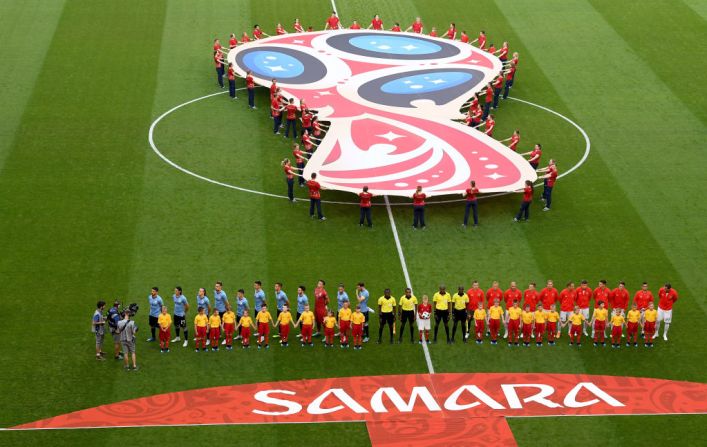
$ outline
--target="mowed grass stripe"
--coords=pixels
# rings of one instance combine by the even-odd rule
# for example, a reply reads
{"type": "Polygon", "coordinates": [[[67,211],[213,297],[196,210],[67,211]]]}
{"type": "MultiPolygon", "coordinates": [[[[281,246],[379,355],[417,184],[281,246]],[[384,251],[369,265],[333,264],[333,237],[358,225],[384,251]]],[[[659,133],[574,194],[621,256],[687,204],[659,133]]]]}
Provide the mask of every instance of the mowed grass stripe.
{"type": "MultiPolygon", "coordinates": [[[[57,1],[49,3],[38,1],[16,2],[8,1],[0,4],[0,41],[4,42],[0,49],[0,60],[4,61],[5,70],[0,82],[0,87],[3,91],[3,106],[0,110],[0,171],[2,170],[3,162],[19,132],[32,133],[37,129],[33,127],[18,129],[26,105],[30,98],[43,66],[45,56],[63,9],[64,1],[57,1]],[[30,40],[27,35],[33,36],[30,40]]],[[[40,82],[49,82],[49,77],[43,77],[40,82]]]]}
{"type": "Polygon", "coordinates": [[[356,19],[364,29],[369,26],[374,15],[379,14],[383,22],[384,29],[389,30],[394,26],[395,22],[399,22],[402,29],[404,30],[414,21],[415,17],[419,14],[415,2],[411,0],[394,1],[392,0],[338,0],[337,6],[342,23],[347,27],[356,19]]]}
{"type": "MultiPolygon", "coordinates": [[[[36,319],[49,323],[39,330],[8,341],[4,348],[13,351],[13,362],[4,362],[2,388],[4,396],[16,393],[18,384],[42,383],[42,399],[12,399],[6,403],[0,424],[4,426],[104,403],[95,399],[95,395],[109,396],[119,370],[110,361],[98,366],[85,349],[88,333],[86,303],[126,291],[139,192],[142,185],[144,146],[139,144],[151,111],[151,100],[155,85],[156,65],[152,62],[158,54],[164,8],[162,3],[131,2],[127,3],[93,2],[90,6],[82,2],[68,1],[46,57],[42,75],[51,76],[54,82],[38,83],[26,108],[21,127],[33,127],[35,132],[18,136],[8,157],[0,181],[8,205],[3,207],[2,229],[4,253],[2,270],[6,273],[5,290],[11,296],[27,296],[29,286],[37,291],[31,295],[36,319]],[[50,333],[56,337],[52,348],[42,351],[26,350],[27,342],[39,347],[50,333]],[[86,393],[86,370],[103,379],[92,385],[93,393],[86,393]],[[78,303],[83,311],[64,312],[78,303]],[[106,34],[105,23],[111,23],[116,27],[106,34]]],[[[10,319],[5,323],[8,333],[23,333],[24,321],[10,319]]],[[[9,302],[3,299],[3,310],[10,314],[9,302]]]]}

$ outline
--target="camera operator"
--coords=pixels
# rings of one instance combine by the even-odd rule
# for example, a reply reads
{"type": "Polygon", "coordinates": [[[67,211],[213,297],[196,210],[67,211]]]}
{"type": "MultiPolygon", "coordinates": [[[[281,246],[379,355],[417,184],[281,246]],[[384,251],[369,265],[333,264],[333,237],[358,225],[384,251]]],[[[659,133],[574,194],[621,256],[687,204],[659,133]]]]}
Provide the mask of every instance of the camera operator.
{"type": "Polygon", "coordinates": [[[119,308],[120,304],[120,301],[115,301],[113,307],[110,308],[107,315],[107,320],[109,328],[114,344],[114,359],[118,360],[122,360],[123,356],[121,350],[121,344],[120,335],[117,330],[118,328],[118,324],[121,319],[121,313],[119,308]]]}
{"type": "Polygon", "coordinates": [[[95,335],[96,347],[96,360],[105,360],[104,356],[104,352],[102,350],[104,338],[104,333],[105,320],[103,314],[106,302],[102,301],[98,301],[96,307],[95,311],[92,318],[92,331],[95,335]]]}
{"type": "Polygon", "coordinates": [[[137,370],[135,347],[136,335],[138,328],[134,321],[130,319],[134,312],[131,308],[123,310],[123,319],[118,324],[118,332],[120,335],[120,339],[124,354],[124,368],[126,371],[130,370],[130,358],[132,358],[132,370],[137,370]]]}

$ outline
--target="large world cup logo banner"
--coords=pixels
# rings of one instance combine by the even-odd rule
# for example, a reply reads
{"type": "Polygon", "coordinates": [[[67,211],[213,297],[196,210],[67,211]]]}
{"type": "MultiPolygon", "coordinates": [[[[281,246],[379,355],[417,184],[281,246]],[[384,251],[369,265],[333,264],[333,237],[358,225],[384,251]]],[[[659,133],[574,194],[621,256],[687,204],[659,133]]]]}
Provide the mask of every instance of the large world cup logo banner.
{"type": "Polygon", "coordinates": [[[250,69],[257,83],[268,87],[274,77],[286,98],[306,101],[309,108],[319,111],[319,120],[331,122],[329,131],[306,166],[305,178],[315,171],[322,185],[331,189],[357,192],[365,185],[378,194],[409,196],[417,185],[423,185],[428,195],[462,193],[473,179],[482,192],[501,192],[522,188],[525,180],[536,180],[536,173],[522,157],[482,132],[452,120],[463,118],[461,109],[465,102],[501,72],[503,63],[494,56],[464,43],[425,36],[389,32],[339,31],[292,34],[265,39],[234,48],[228,53],[228,60],[242,77],[250,69]]]}

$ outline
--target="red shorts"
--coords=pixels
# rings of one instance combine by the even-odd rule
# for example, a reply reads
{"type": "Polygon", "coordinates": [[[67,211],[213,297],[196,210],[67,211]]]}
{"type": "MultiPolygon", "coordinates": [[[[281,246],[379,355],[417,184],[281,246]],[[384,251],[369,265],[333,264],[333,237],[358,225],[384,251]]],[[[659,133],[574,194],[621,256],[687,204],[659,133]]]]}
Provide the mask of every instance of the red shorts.
{"type": "Polygon", "coordinates": [[[571,326],[570,333],[571,335],[578,336],[581,334],[582,330],[582,325],[576,325],[572,324],[571,326]]]}
{"type": "Polygon", "coordinates": [[[227,336],[229,336],[233,334],[235,330],[235,323],[224,323],[224,331],[227,336]]]}
{"type": "Polygon", "coordinates": [[[594,324],[594,328],[595,332],[603,332],[606,326],[606,321],[603,321],[595,320],[594,324]]]}
{"type": "Polygon", "coordinates": [[[219,338],[220,336],[220,327],[215,327],[217,328],[210,328],[209,334],[210,338],[219,338]]]}
{"type": "Polygon", "coordinates": [[[352,332],[353,336],[362,336],[363,332],[363,324],[353,324],[352,327],[352,332]]]}
{"type": "Polygon", "coordinates": [[[301,334],[303,338],[310,337],[312,336],[312,325],[302,324],[301,330],[301,334]]]}
{"type": "Polygon", "coordinates": [[[341,333],[347,333],[350,327],[350,320],[348,321],[340,320],[339,324],[341,333]]]}
{"type": "Polygon", "coordinates": [[[637,332],[638,328],[638,323],[636,322],[637,323],[628,322],[627,325],[627,333],[630,334],[637,332]]]}
{"type": "Polygon", "coordinates": [[[270,333],[269,332],[270,327],[268,323],[264,323],[260,322],[258,324],[258,331],[261,336],[264,336],[270,333]]]}
{"type": "Polygon", "coordinates": [[[205,326],[197,326],[196,331],[197,332],[196,335],[197,338],[202,338],[206,337],[207,329],[207,327],[205,326]]]}
{"type": "Polygon", "coordinates": [[[612,326],[612,331],[611,333],[612,337],[620,337],[622,334],[622,326],[612,326]]]}

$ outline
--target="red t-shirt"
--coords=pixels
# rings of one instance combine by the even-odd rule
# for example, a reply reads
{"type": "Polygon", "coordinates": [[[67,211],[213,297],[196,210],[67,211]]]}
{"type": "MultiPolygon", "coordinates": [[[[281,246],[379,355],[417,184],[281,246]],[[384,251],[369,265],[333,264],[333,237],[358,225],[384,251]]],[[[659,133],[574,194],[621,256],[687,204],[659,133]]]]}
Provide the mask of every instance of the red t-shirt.
{"type": "Polygon", "coordinates": [[[218,53],[217,53],[214,55],[215,67],[218,68],[222,67],[222,62],[218,53]]]}
{"type": "Polygon", "coordinates": [[[478,124],[482,121],[481,120],[483,113],[480,107],[477,106],[474,110],[472,120],[473,123],[478,124]]]}
{"type": "Polygon", "coordinates": [[[493,87],[497,89],[498,89],[502,88],[503,84],[503,78],[502,76],[498,76],[495,80],[493,84],[493,87]]]}
{"type": "Polygon", "coordinates": [[[284,171],[288,180],[290,180],[294,179],[294,175],[292,167],[289,165],[285,165],[284,167],[284,171]]]}
{"type": "Polygon", "coordinates": [[[456,29],[454,28],[449,28],[446,33],[446,37],[450,39],[455,39],[456,35],[456,29]]]}
{"type": "Polygon", "coordinates": [[[485,94],[485,102],[487,103],[491,103],[493,100],[493,88],[490,86],[489,85],[486,89],[485,94]]]}
{"type": "Polygon", "coordinates": [[[392,33],[393,32],[401,32],[401,27],[398,25],[396,25],[391,28],[392,33]]]}
{"type": "Polygon", "coordinates": [[[258,29],[254,29],[252,33],[254,38],[256,39],[260,39],[262,36],[262,30],[258,29]]]}
{"type": "Polygon", "coordinates": [[[560,310],[566,312],[573,311],[576,300],[577,295],[576,293],[576,289],[571,290],[567,288],[562,290],[560,294],[560,310]]]}
{"type": "Polygon", "coordinates": [[[321,187],[319,183],[317,181],[313,180],[308,180],[306,183],[309,190],[309,195],[310,199],[320,199],[320,191],[321,187]]]}
{"type": "Polygon", "coordinates": [[[360,194],[359,192],[360,203],[360,207],[363,208],[370,208],[371,206],[371,200],[373,196],[373,194],[369,192],[361,192],[360,194]]]}
{"type": "Polygon", "coordinates": [[[302,134],[302,142],[305,147],[307,151],[310,151],[312,149],[312,145],[310,136],[307,134],[302,134]]]}
{"type": "Polygon", "coordinates": [[[488,289],[486,293],[487,307],[491,307],[493,304],[495,299],[498,299],[500,304],[503,300],[503,291],[499,288],[494,289],[493,287],[489,289],[488,289]]]}
{"type": "Polygon", "coordinates": [[[327,21],[329,28],[334,29],[338,29],[339,27],[339,18],[335,16],[332,16],[328,18],[327,21]]]}
{"type": "Polygon", "coordinates": [[[218,52],[222,47],[220,43],[215,43],[213,47],[213,50],[216,52],[218,52]]]}
{"type": "Polygon", "coordinates": [[[516,151],[520,140],[520,136],[516,134],[513,134],[511,138],[511,141],[508,147],[514,151],[516,151]]]}
{"type": "Polygon", "coordinates": [[[470,202],[472,201],[476,201],[477,199],[476,195],[479,193],[479,189],[475,187],[471,188],[471,187],[466,189],[466,200],[470,202]]]}
{"type": "Polygon", "coordinates": [[[286,107],[286,119],[289,120],[295,120],[296,118],[297,106],[293,104],[288,104],[286,107]]]}
{"type": "Polygon", "coordinates": [[[422,315],[423,315],[426,311],[428,315],[427,319],[429,319],[432,312],[432,307],[430,303],[426,304],[422,303],[418,305],[418,315],[420,319],[423,319],[422,315]]]}
{"type": "Polygon", "coordinates": [[[229,80],[235,80],[235,72],[233,68],[234,67],[230,67],[229,66],[227,75],[229,80]]]}
{"type": "Polygon", "coordinates": [[[512,307],[514,300],[518,302],[519,306],[521,304],[522,292],[518,289],[513,290],[509,288],[505,291],[504,296],[505,303],[507,309],[512,307]]]}
{"type": "Polygon", "coordinates": [[[484,295],[484,291],[481,289],[477,289],[471,288],[467,291],[467,295],[469,299],[467,306],[467,310],[473,311],[477,309],[479,303],[483,303],[485,298],[484,295]]]}
{"type": "Polygon", "coordinates": [[[634,299],[634,303],[637,304],[638,309],[641,310],[648,308],[648,302],[654,302],[654,298],[651,291],[647,291],[640,290],[635,293],[634,299]]]}
{"type": "Polygon", "coordinates": [[[241,43],[246,43],[251,41],[250,37],[246,34],[244,33],[241,38],[241,43]]]}
{"type": "Polygon", "coordinates": [[[248,75],[246,78],[246,85],[248,89],[254,89],[255,87],[254,79],[253,79],[252,75],[248,75]]]}
{"type": "Polygon", "coordinates": [[[357,24],[352,24],[350,27],[350,29],[355,30],[360,30],[361,28],[361,26],[360,25],[356,23],[357,24]]]}
{"type": "Polygon", "coordinates": [[[524,187],[523,197],[523,201],[526,202],[531,202],[532,200],[533,194],[533,190],[531,186],[528,186],[524,187]]]}
{"type": "Polygon", "coordinates": [[[610,296],[610,302],[612,309],[614,308],[627,309],[628,304],[629,300],[629,291],[623,287],[623,289],[617,287],[617,288],[613,289],[610,296]]]}
{"type": "Polygon", "coordinates": [[[437,37],[437,32],[433,30],[433,32],[432,30],[429,34],[430,37],[437,37]]]}
{"type": "Polygon", "coordinates": [[[509,81],[513,79],[517,67],[513,66],[509,69],[509,71],[506,75],[506,80],[509,81]]]}
{"type": "MultiPolygon", "coordinates": [[[[530,305],[531,311],[535,311],[539,295],[536,289],[526,289],[524,292],[523,309],[526,305],[530,305]]],[[[549,311],[549,306],[547,310],[549,311]]]]}
{"type": "Polygon", "coordinates": [[[282,35],[286,34],[286,32],[283,27],[279,26],[281,27],[276,27],[276,35],[282,35]]]}
{"type": "Polygon", "coordinates": [[[234,37],[233,37],[229,39],[229,44],[230,48],[233,48],[237,46],[237,39],[234,37]]]}
{"type": "Polygon", "coordinates": [[[383,23],[381,19],[372,19],[371,24],[373,29],[376,30],[382,30],[383,26],[383,23]]]}
{"type": "Polygon", "coordinates": [[[315,310],[325,310],[328,303],[328,294],[324,288],[315,288],[314,292],[315,296],[315,310]]]}
{"type": "Polygon", "coordinates": [[[556,288],[551,288],[545,287],[540,293],[539,297],[543,304],[544,309],[550,309],[550,306],[557,303],[559,299],[559,295],[556,288]]]}
{"type": "Polygon", "coordinates": [[[426,195],[425,193],[417,193],[417,192],[413,194],[413,205],[416,206],[423,206],[425,205],[425,201],[426,195]]]}
{"type": "Polygon", "coordinates": [[[413,32],[418,33],[418,34],[422,32],[423,26],[422,22],[415,22],[411,25],[413,32]]]}
{"type": "Polygon", "coordinates": [[[297,164],[304,164],[306,161],[306,157],[305,159],[304,154],[300,149],[297,149],[293,150],[293,155],[297,164]]]}
{"type": "Polygon", "coordinates": [[[468,43],[469,41],[469,36],[467,34],[463,33],[462,34],[460,38],[460,41],[463,43],[468,43]]]}
{"type": "Polygon", "coordinates": [[[304,32],[304,29],[302,25],[298,23],[295,23],[293,26],[296,32],[300,33],[304,32]]]}
{"type": "Polygon", "coordinates": [[[486,44],[486,39],[487,41],[485,34],[480,34],[478,38],[478,42],[479,46],[480,49],[484,49],[486,44]]]}
{"type": "Polygon", "coordinates": [[[316,138],[317,137],[321,134],[321,128],[319,122],[317,121],[318,122],[314,122],[312,128],[313,126],[313,134],[316,138]]]}
{"type": "Polygon", "coordinates": [[[555,165],[551,165],[548,172],[549,176],[547,179],[547,183],[548,187],[553,187],[557,178],[558,174],[557,167],[556,169],[555,165]]]}
{"type": "Polygon", "coordinates": [[[663,310],[672,310],[674,302],[678,300],[678,294],[675,289],[671,289],[666,293],[665,287],[662,287],[659,291],[658,296],[659,294],[659,308],[663,310]]]}
{"type": "Polygon", "coordinates": [[[494,127],[495,125],[495,121],[490,117],[488,117],[485,124],[485,133],[490,136],[492,136],[494,127]]]}
{"type": "Polygon", "coordinates": [[[495,53],[496,49],[493,45],[489,47],[486,51],[492,54],[495,53]]]}
{"type": "Polygon", "coordinates": [[[600,286],[594,289],[593,295],[595,303],[595,308],[599,308],[599,303],[600,301],[604,302],[605,308],[609,308],[611,291],[608,287],[602,287],[600,286]]]}
{"type": "Polygon", "coordinates": [[[279,117],[280,115],[280,104],[277,98],[273,98],[271,101],[271,112],[273,117],[279,117]]]}
{"type": "Polygon", "coordinates": [[[306,111],[302,114],[302,127],[307,128],[311,127],[312,114],[310,112],[306,111]]]}
{"type": "Polygon", "coordinates": [[[505,61],[507,60],[507,56],[509,51],[508,47],[502,47],[501,49],[498,57],[503,61],[505,61]]]}
{"type": "Polygon", "coordinates": [[[533,149],[533,150],[530,155],[530,159],[528,160],[533,160],[533,163],[538,164],[541,156],[542,154],[542,150],[540,149],[533,149]],[[537,159],[534,160],[532,159],[536,157],[537,155],[537,159]]]}
{"type": "Polygon", "coordinates": [[[591,288],[587,287],[579,287],[576,291],[577,305],[582,309],[588,308],[590,303],[593,292],[591,288]]]}

